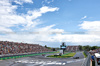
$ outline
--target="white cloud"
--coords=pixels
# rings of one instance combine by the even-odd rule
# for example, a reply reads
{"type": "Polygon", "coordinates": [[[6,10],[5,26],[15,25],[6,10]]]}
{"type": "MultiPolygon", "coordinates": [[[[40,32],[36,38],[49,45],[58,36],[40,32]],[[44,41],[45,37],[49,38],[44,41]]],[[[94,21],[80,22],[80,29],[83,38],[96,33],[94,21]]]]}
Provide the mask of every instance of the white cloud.
{"type": "Polygon", "coordinates": [[[79,29],[84,29],[88,31],[86,32],[85,33],[92,35],[96,35],[100,37],[100,21],[84,21],[83,23],[78,26],[82,27],[79,29]]]}
{"type": "Polygon", "coordinates": [[[25,3],[33,3],[33,1],[31,0],[13,0],[13,2],[15,2],[17,4],[23,5],[21,4],[25,3]]]}
{"type": "Polygon", "coordinates": [[[64,33],[64,30],[62,29],[56,29],[58,28],[54,29],[52,28],[56,25],[54,24],[49,26],[48,26],[36,29],[34,30],[37,32],[38,32],[43,35],[44,33],[44,35],[48,34],[46,35],[55,34],[60,34],[64,33]]]}
{"type": "MultiPolygon", "coordinates": [[[[42,14],[47,13],[47,12],[54,12],[54,11],[58,11],[60,9],[56,7],[53,8],[52,7],[43,6],[43,7],[41,7],[40,9],[37,10],[33,10],[33,11],[28,11],[28,14],[27,13],[26,20],[29,23],[26,25],[26,28],[30,27],[31,26],[35,27],[35,26],[38,25],[38,23],[35,22],[34,23],[32,22],[34,19],[37,19],[38,17],[42,16],[42,14]],[[36,24],[36,25],[33,24],[36,24]],[[33,25],[34,25],[34,26],[33,25]]],[[[41,24],[39,23],[39,24],[41,24]]]]}
{"type": "MultiPolygon", "coordinates": [[[[47,27],[39,28],[35,30],[34,32],[39,32],[38,34],[34,34],[34,33],[29,33],[28,34],[27,33],[26,34],[25,33],[23,34],[23,33],[21,34],[20,32],[19,34],[12,34],[12,33],[7,35],[1,35],[0,37],[1,37],[1,40],[9,40],[10,41],[12,40],[12,41],[18,41],[18,42],[22,42],[23,41],[23,42],[34,43],[34,42],[37,42],[38,43],[38,42],[57,42],[57,41],[54,41],[58,39],[53,39],[54,36],[53,36],[53,34],[51,34],[52,32],[56,31],[56,32],[63,32],[64,30],[61,29],[53,29],[53,28],[55,25],[46,26],[47,27]],[[11,38],[9,39],[9,37],[11,38]],[[2,39],[3,38],[3,39],[2,39]]],[[[59,41],[58,42],[59,42],[59,41]]]]}
{"type": "Polygon", "coordinates": [[[0,2],[1,5],[0,6],[1,7],[3,8],[0,8],[0,26],[7,27],[5,28],[10,27],[11,27],[15,25],[16,24],[23,23],[24,18],[18,15],[16,15],[15,9],[16,11],[17,7],[18,6],[12,5],[11,4],[8,0],[6,1],[7,0],[3,0],[1,1],[0,2]],[[20,20],[21,21],[18,20],[19,18],[20,20]],[[17,18],[18,18],[18,19],[17,20],[17,18]]]}
{"type": "MultiPolygon", "coordinates": [[[[0,35],[0,40],[9,40],[21,42],[21,41],[32,42],[34,39],[36,43],[37,42],[40,41],[44,41],[44,39],[45,39],[49,38],[48,39],[47,41],[51,40],[50,36],[49,35],[45,35],[37,34],[39,35],[29,34],[27,37],[27,34],[12,34],[13,32],[14,31],[10,28],[12,27],[16,27],[20,25],[22,25],[25,27],[23,28],[18,27],[21,29],[25,29],[28,28],[26,29],[30,28],[33,29],[30,27],[36,27],[36,25],[40,24],[37,19],[38,17],[43,16],[41,15],[48,12],[52,12],[57,11],[60,9],[56,7],[52,7],[44,6],[39,9],[30,11],[29,10],[27,14],[19,15],[16,13],[16,8],[17,10],[18,5],[12,5],[10,1],[9,0],[5,1],[7,0],[3,0],[1,1],[0,2],[1,5],[0,6],[1,7],[3,8],[0,8],[0,26],[1,30],[0,31],[2,32],[6,32],[6,34],[7,35],[0,35]],[[7,34],[8,31],[9,34],[7,34]],[[12,33],[9,33],[10,32],[12,33]]],[[[62,31],[64,30],[58,29],[52,29],[53,25],[51,26],[47,26],[41,29],[45,31],[49,31],[47,30],[50,29],[50,31],[60,31],[58,30],[62,31]],[[45,28],[49,28],[46,30],[45,29],[45,28]]],[[[20,3],[23,3],[23,1],[22,1],[20,2],[20,0],[15,0],[19,2],[20,3]]],[[[26,2],[29,0],[25,0],[24,2],[26,2]]]]}
{"type": "Polygon", "coordinates": [[[29,18],[32,19],[30,18],[35,19],[38,17],[42,16],[43,13],[51,12],[58,11],[60,9],[56,7],[53,7],[55,8],[44,6],[42,7],[38,10],[32,11],[28,11],[28,14],[32,16],[28,16],[25,18],[29,18]]]}
{"type": "Polygon", "coordinates": [[[45,0],[43,1],[49,4],[52,2],[54,2],[54,0],[45,0]]]}
{"type": "Polygon", "coordinates": [[[40,13],[44,13],[49,12],[58,11],[60,9],[56,7],[54,8],[45,6],[41,8],[40,9],[40,13]]]}
{"type": "Polygon", "coordinates": [[[91,31],[100,31],[100,21],[84,21],[83,23],[78,26],[81,26],[81,29],[83,29],[91,31]]]}
{"type": "MultiPolygon", "coordinates": [[[[11,27],[15,27],[21,25],[25,26],[22,28],[18,27],[24,31],[24,29],[28,28],[26,29],[30,28],[28,29],[34,29],[34,31],[39,32],[41,33],[37,34],[12,34],[0,35],[0,40],[4,40],[15,41],[22,42],[22,41],[30,43],[30,42],[33,43],[49,42],[64,42],[62,41],[69,42],[75,44],[83,44],[81,45],[87,44],[87,43],[91,45],[91,43],[96,43],[100,42],[100,37],[96,34],[89,34],[91,33],[85,34],[66,34],[62,35],[64,34],[60,34],[66,32],[62,29],[56,28],[53,27],[57,26],[55,24],[39,28],[37,28],[37,25],[40,24],[40,20],[39,22],[38,17],[39,17],[48,12],[52,12],[57,11],[60,9],[56,7],[52,7],[44,6],[39,9],[26,12],[28,13],[23,15],[18,15],[16,12],[16,10],[18,6],[17,5],[13,5],[8,1],[10,0],[3,0],[1,1],[0,2],[1,5],[0,6],[1,7],[3,8],[0,8],[0,26],[1,30],[0,31],[13,32],[13,29],[12,31],[11,27]],[[56,35],[52,34],[54,32],[59,32],[55,34],[56,35]],[[61,33],[59,33],[60,31],[61,33]]],[[[100,21],[84,21],[83,23],[79,25],[82,28],[80,29],[84,29],[88,31],[100,31],[100,21]]],[[[31,4],[31,0],[29,1],[30,0],[25,0],[25,2],[30,2],[31,4]]],[[[87,16],[83,17],[86,18],[86,17],[87,16]]],[[[17,1],[19,0],[15,0],[17,1]]]]}
{"type": "Polygon", "coordinates": [[[87,18],[87,16],[85,16],[81,18],[81,20],[87,18]]]}
{"type": "Polygon", "coordinates": [[[5,28],[7,27],[0,26],[0,33],[12,32],[14,32],[9,28],[5,28]]]}
{"type": "MultiPolygon", "coordinates": [[[[20,15],[16,14],[16,10],[18,6],[19,5],[12,5],[10,1],[9,0],[5,1],[7,0],[2,0],[1,2],[0,0],[0,5],[1,3],[0,7],[3,7],[1,8],[0,9],[0,26],[3,26],[5,28],[15,27],[19,25],[22,25],[24,27],[20,29],[24,29],[22,30],[26,29],[30,28],[29,29],[34,27],[38,25],[39,24],[40,24],[39,20],[35,20],[39,17],[43,15],[42,14],[49,12],[51,12],[56,11],[60,8],[54,7],[55,8],[51,7],[44,6],[37,10],[28,11],[28,13],[26,14],[20,15]]],[[[31,0],[21,0],[23,1],[19,0],[15,0],[18,1],[24,2],[22,1],[27,2],[31,2],[31,0]]]]}
{"type": "MultiPolygon", "coordinates": [[[[12,41],[10,40],[20,42],[24,41],[22,42],[34,43],[38,43],[42,44],[46,42],[49,42],[47,44],[51,42],[54,43],[52,42],[56,43],[54,42],[61,42],[59,43],[64,42],[70,42],[70,44],[83,45],[92,45],[90,44],[96,45],[100,45],[96,43],[100,42],[100,37],[99,36],[86,34],[85,35],[73,34],[69,34],[71,35],[67,34],[66,35],[58,34],[54,35],[50,34],[43,34],[39,33],[41,34],[11,34],[3,36],[0,36],[0,39],[3,40],[8,40],[12,41]]],[[[56,44],[54,44],[54,46],[59,46],[56,44]]]]}

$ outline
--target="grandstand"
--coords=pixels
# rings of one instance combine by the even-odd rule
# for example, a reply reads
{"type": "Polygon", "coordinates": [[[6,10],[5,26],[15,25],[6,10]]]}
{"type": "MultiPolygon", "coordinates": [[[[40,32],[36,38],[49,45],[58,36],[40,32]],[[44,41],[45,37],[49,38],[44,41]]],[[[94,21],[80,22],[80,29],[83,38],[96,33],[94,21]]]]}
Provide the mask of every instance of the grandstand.
{"type": "Polygon", "coordinates": [[[67,46],[66,49],[66,51],[71,51],[72,52],[79,51],[79,46],[67,46]]]}
{"type": "Polygon", "coordinates": [[[34,44],[22,43],[14,42],[4,41],[0,41],[0,55],[11,55],[11,54],[15,55],[18,54],[16,55],[21,54],[34,53],[41,53],[46,52],[50,52],[52,51],[38,44],[34,44]]]}

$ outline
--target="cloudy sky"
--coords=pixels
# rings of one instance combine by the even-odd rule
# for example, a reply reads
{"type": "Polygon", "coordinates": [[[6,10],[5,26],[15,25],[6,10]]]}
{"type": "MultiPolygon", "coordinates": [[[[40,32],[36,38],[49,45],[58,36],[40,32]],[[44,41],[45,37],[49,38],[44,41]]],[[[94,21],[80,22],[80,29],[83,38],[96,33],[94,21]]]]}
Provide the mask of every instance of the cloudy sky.
{"type": "Polygon", "coordinates": [[[92,45],[90,46],[96,45],[100,46],[100,0],[0,0],[0,40],[3,41],[23,42],[28,43],[39,44],[44,46],[45,45],[52,47],[59,47],[59,46],[62,42],[66,42],[66,45],[92,45]]]}

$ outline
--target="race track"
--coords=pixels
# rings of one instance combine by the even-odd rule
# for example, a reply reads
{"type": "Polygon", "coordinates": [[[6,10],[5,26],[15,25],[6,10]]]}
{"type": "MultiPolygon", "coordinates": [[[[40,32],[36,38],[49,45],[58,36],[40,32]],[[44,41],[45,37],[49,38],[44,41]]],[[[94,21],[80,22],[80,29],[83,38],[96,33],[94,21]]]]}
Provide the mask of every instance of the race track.
{"type": "Polygon", "coordinates": [[[72,57],[70,58],[48,58],[41,56],[37,56],[27,57],[15,59],[12,59],[0,61],[0,66],[81,66],[84,61],[85,60],[83,55],[82,52],[77,52],[75,56],[79,56],[81,58],[77,59],[73,59],[72,57]]]}

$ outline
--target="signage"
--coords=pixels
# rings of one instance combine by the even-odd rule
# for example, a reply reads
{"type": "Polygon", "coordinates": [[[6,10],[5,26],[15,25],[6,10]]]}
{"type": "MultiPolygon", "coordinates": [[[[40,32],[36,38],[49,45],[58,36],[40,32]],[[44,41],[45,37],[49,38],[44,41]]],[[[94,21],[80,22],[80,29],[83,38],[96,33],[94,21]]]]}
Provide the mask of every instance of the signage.
{"type": "Polygon", "coordinates": [[[60,50],[60,53],[63,54],[63,50],[60,50]]]}

